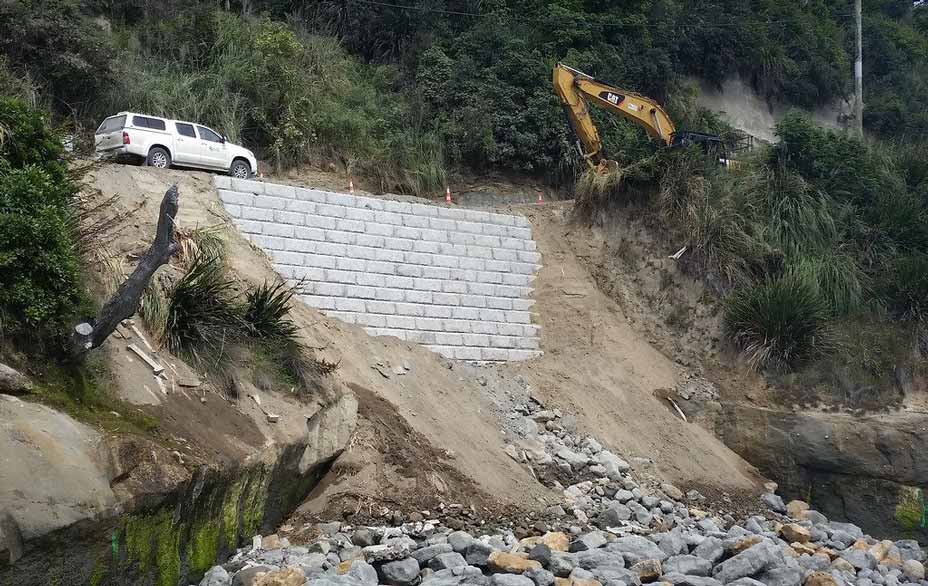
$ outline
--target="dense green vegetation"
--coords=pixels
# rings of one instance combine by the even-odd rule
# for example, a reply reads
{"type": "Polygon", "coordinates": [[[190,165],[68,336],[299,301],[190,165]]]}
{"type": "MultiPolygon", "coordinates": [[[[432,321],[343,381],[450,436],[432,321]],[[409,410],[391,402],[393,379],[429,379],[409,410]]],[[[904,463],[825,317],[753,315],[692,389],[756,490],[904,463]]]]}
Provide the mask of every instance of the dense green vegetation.
{"type": "MultiPolygon", "coordinates": [[[[663,101],[681,127],[717,131],[726,127],[719,117],[695,107],[692,76],[716,84],[738,74],[769,99],[809,108],[845,99],[851,88],[853,38],[850,0],[635,0],[628,2],[541,0],[409,0],[401,4],[364,0],[228,0],[224,3],[168,0],[155,6],[136,1],[0,0],[0,89],[49,113],[57,123],[84,138],[103,117],[121,109],[199,120],[216,127],[278,167],[332,164],[386,190],[435,195],[454,176],[498,172],[528,176],[570,190],[583,169],[548,78],[557,60],[663,101]]],[[[928,4],[909,0],[866,0],[864,21],[866,141],[817,129],[801,116],[788,116],[777,128],[781,141],[727,174],[698,154],[661,152],[638,128],[595,111],[608,153],[623,169],[622,181],[586,176],[580,186],[602,188],[617,184],[650,207],[691,245],[690,265],[726,302],[730,336],[759,367],[802,371],[816,357],[815,384],[826,384],[856,356],[853,379],[875,384],[897,365],[924,361],[928,304],[928,165],[924,140],[928,119],[928,4]]],[[[21,324],[51,323],[76,302],[76,261],[67,236],[69,185],[62,175],[6,148],[0,174],[0,203],[16,230],[0,230],[0,246],[22,252],[42,241],[45,262],[22,265],[23,254],[0,254],[0,278],[17,279],[0,300],[21,324]]],[[[188,351],[209,341],[212,316],[177,313],[200,310],[196,302],[184,303],[183,288],[173,300],[147,296],[142,314],[172,325],[165,336],[188,351]]],[[[275,291],[254,292],[248,303],[263,303],[264,319],[276,320],[275,291]]],[[[181,284],[204,296],[191,273],[181,284]]],[[[58,146],[47,146],[49,161],[61,157],[58,146]]],[[[243,308],[227,304],[241,320],[243,308]]]]}
{"type": "Polygon", "coordinates": [[[14,99],[0,98],[0,330],[8,334],[25,335],[37,339],[54,335],[63,328],[65,318],[75,312],[80,299],[75,225],[71,202],[76,190],[62,158],[62,146],[59,138],[49,130],[43,114],[14,99]]]}

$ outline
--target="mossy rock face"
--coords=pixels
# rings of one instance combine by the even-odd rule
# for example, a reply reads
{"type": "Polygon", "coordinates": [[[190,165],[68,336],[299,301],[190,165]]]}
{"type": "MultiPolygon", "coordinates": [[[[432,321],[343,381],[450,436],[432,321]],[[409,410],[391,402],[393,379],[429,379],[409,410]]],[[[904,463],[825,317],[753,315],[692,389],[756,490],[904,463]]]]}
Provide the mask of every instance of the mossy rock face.
{"type": "Polygon", "coordinates": [[[23,556],[14,566],[0,567],[0,586],[49,586],[184,586],[198,581],[206,570],[225,559],[253,535],[271,530],[302,501],[328,468],[329,460],[302,474],[298,472],[302,446],[295,445],[283,450],[274,464],[259,463],[233,471],[220,472],[204,470],[179,489],[147,507],[93,523],[82,523],[29,542],[23,556]]]}
{"type": "Polygon", "coordinates": [[[924,532],[926,528],[926,511],[924,495],[922,489],[917,487],[904,486],[898,491],[894,518],[901,528],[911,536],[915,536],[920,532],[924,532]]]}

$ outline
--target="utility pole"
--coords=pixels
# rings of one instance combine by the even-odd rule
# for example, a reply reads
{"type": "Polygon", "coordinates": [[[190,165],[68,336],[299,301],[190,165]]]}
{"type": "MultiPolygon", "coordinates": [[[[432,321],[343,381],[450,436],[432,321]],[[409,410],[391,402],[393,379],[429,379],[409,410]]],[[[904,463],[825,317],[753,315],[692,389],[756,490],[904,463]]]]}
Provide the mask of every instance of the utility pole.
{"type": "Polygon", "coordinates": [[[863,93],[862,70],[862,0],[855,0],[856,38],[855,83],[855,128],[859,136],[863,137],[863,93]]]}

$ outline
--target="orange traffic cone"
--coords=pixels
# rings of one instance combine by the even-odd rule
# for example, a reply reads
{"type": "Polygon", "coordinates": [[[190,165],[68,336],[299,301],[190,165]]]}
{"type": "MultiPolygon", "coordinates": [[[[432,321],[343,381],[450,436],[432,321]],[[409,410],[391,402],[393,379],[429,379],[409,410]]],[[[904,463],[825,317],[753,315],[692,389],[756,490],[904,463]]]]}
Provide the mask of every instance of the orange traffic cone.
{"type": "Polygon", "coordinates": [[[354,193],[354,187],[352,179],[349,176],[349,186],[348,184],[349,189],[349,193],[353,195],[354,193]]]}
{"type": "Polygon", "coordinates": [[[445,197],[447,205],[448,204],[452,204],[452,199],[451,194],[450,187],[446,187],[446,192],[445,197]]]}
{"type": "Polygon", "coordinates": [[[539,190],[537,193],[537,203],[538,205],[542,205],[543,203],[542,196],[542,192],[539,190]]]}

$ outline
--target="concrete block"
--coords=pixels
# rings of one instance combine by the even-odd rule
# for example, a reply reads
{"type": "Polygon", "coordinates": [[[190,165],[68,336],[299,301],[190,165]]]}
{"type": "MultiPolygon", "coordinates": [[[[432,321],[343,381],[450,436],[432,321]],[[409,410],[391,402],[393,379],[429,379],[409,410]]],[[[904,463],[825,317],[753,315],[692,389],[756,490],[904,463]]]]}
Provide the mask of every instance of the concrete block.
{"type": "Polygon", "coordinates": [[[409,316],[399,316],[389,315],[385,316],[386,326],[390,328],[399,329],[405,329],[412,330],[416,329],[416,318],[409,316]]]}
{"type": "Polygon", "coordinates": [[[471,322],[467,320],[457,320],[452,318],[443,320],[442,327],[444,332],[471,333],[471,322]]]}
{"type": "Polygon", "coordinates": [[[383,328],[387,327],[386,316],[382,315],[365,313],[359,313],[356,318],[356,323],[369,327],[383,328]]]}
{"type": "Polygon", "coordinates": [[[535,251],[537,248],[537,243],[533,240],[522,240],[525,251],[535,251]]]}
{"type": "Polygon", "coordinates": [[[439,218],[430,218],[428,227],[432,229],[437,230],[448,232],[455,231],[456,229],[456,224],[454,220],[439,218]]]}
{"type": "Polygon", "coordinates": [[[519,311],[529,311],[534,304],[535,304],[535,300],[531,299],[520,298],[516,299],[511,300],[512,309],[519,311]]]}
{"type": "Polygon", "coordinates": [[[264,223],[264,234],[274,236],[290,238],[294,236],[294,226],[274,223],[264,223]]]}
{"type": "MultiPolygon", "coordinates": [[[[506,322],[507,312],[501,310],[487,309],[480,309],[479,312],[480,319],[486,321],[502,322],[506,322]]],[[[509,322],[512,323],[517,323],[515,322],[509,322]]]]}
{"type": "Polygon", "coordinates": [[[395,304],[391,302],[371,300],[365,302],[366,311],[370,313],[392,315],[396,313],[395,304]]]}
{"type": "Polygon", "coordinates": [[[490,223],[503,226],[511,226],[516,225],[517,217],[511,215],[490,213],[487,221],[490,223]]]}
{"type": "Polygon", "coordinates": [[[494,294],[499,297],[503,297],[520,298],[527,289],[525,288],[511,286],[505,285],[496,285],[494,294]]]}
{"type": "MultiPolygon", "coordinates": [[[[449,293],[444,293],[435,291],[432,294],[433,303],[440,305],[452,306],[456,306],[460,305],[461,297],[459,294],[449,293]]],[[[441,282],[437,281],[439,289],[441,286],[441,282]]]]}
{"type": "Polygon", "coordinates": [[[421,236],[421,229],[417,228],[413,228],[405,226],[395,226],[394,229],[394,236],[400,238],[404,238],[414,240],[418,240],[421,236]]]}
{"type": "Polygon", "coordinates": [[[490,248],[480,246],[473,244],[467,244],[466,247],[468,257],[472,258],[489,259],[493,259],[493,250],[490,248]]]}
{"type": "Polygon", "coordinates": [[[298,297],[310,306],[318,309],[331,310],[335,309],[335,297],[318,296],[318,295],[303,294],[298,297]]]}
{"type": "Polygon", "coordinates": [[[494,335],[498,333],[498,325],[494,322],[483,322],[478,320],[471,322],[471,329],[473,333],[481,334],[494,335]]]}
{"type": "Polygon", "coordinates": [[[337,283],[352,284],[356,283],[356,273],[352,272],[333,269],[325,269],[326,281],[337,283]]]}
{"type": "Polygon", "coordinates": [[[423,253],[435,254],[439,254],[440,250],[440,243],[436,242],[419,240],[413,243],[413,251],[423,253]]]}
{"type": "Polygon", "coordinates": [[[365,225],[365,233],[369,235],[392,237],[393,235],[393,226],[388,224],[370,223],[365,225]]]}
{"type": "Polygon", "coordinates": [[[462,307],[452,307],[452,319],[471,320],[479,320],[479,312],[477,308],[460,306],[462,307]]]}
{"type": "Polygon", "coordinates": [[[509,233],[507,227],[488,223],[484,223],[482,226],[482,234],[497,237],[507,237],[509,233]]]}
{"type": "Polygon", "coordinates": [[[463,334],[463,344],[466,346],[481,347],[485,347],[489,346],[490,340],[490,336],[483,334],[463,334]]]}
{"type": "Polygon", "coordinates": [[[372,235],[365,233],[355,235],[355,241],[359,246],[363,246],[375,248],[381,248],[384,246],[385,238],[381,236],[372,235]]]}
{"type": "Polygon", "coordinates": [[[325,232],[323,229],[312,227],[302,227],[298,226],[294,228],[294,236],[299,239],[318,241],[325,241],[325,232]]]}
{"type": "Polygon", "coordinates": [[[429,228],[420,228],[420,239],[442,243],[448,241],[448,233],[446,232],[429,228]]]}
{"type": "Polygon", "coordinates": [[[514,337],[506,336],[490,336],[490,346],[496,348],[516,348],[516,342],[518,338],[514,337]]]}
{"type": "Polygon", "coordinates": [[[217,189],[229,189],[231,186],[231,177],[223,175],[214,175],[214,184],[217,189]]]}
{"type": "Polygon", "coordinates": [[[358,203],[358,199],[353,195],[330,192],[326,192],[326,203],[339,206],[350,207],[355,207],[358,203]]]}
{"type": "Polygon", "coordinates": [[[349,245],[347,254],[350,259],[359,260],[377,260],[377,249],[353,245],[349,245]]]}
{"type": "MultiPolygon", "coordinates": [[[[351,232],[345,232],[337,230],[325,230],[325,240],[329,242],[348,245],[353,245],[356,241],[356,234],[351,232]]],[[[346,252],[346,254],[350,254],[350,252],[346,252]]]]}
{"type": "Polygon", "coordinates": [[[442,291],[448,293],[452,293],[467,294],[467,283],[463,281],[458,281],[452,280],[443,282],[442,291]]]}
{"type": "Polygon", "coordinates": [[[451,278],[451,269],[444,267],[423,267],[422,274],[424,278],[444,280],[451,278]]]}
{"type": "Polygon", "coordinates": [[[500,239],[500,246],[504,248],[519,251],[524,251],[524,240],[516,239],[514,238],[504,237],[500,239]]]}
{"type": "Polygon", "coordinates": [[[395,289],[411,289],[414,285],[414,279],[415,278],[397,275],[389,275],[385,277],[385,287],[395,289]]]}
{"type": "Polygon", "coordinates": [[[510,263],[511,267],[511,271],[519,274],[523,274],[532,275],[539,267],[536,265],[526,263],[514,262],[510,263]]]}
{"type": "Polygon", "coordinates": [[[347,251],[347,247],[345,244],[330,242],[318,242],[316,248],[317,254],[339,257],[344,257],[347,251]]]}
{"type": "Polygon", "coordinates": [[[461,295],[460,297],[462,306],[474,308],[486,308],[486,296],[482,295],[461,295]]]}
{"type": "Polygon", "coordinates": [[[538,350],[540,347],[540,339],[533,337],[520,337],[516,339],[518,349],[533,350],[538,350]]]}
{"type": "Polygon", "coordinates": [[[437,255],[431,255],[431,264],[434,266],[443,267],[451,269],[455,269],[459,268],[458,257],[453,256],[437,255]]]}
{"type": "Polygon", "coordinates": [[[432,306],[425,306],[417,304],[402,302],[398,302],[393,304],[395,308],[394,314],[399,315],[403,315],[419,317],[425,315],[424,307],[434,307],[432,306]]]}
{"type": "Polygon", "coordinates": [[[512,216],[513,224],[514,226],[518,227],[531,228],[531,223],[527,218],[523,216],[512,216]]]}
{"type": "Polygon", "coordinates": [[[405,299],[404,289],[388,289],[384,288],[382,289],[377,289],[375,296],[376,299],[382,301],[401,302],[405,299]]]}
{"type": "Polygon", "coordinates": [[[344,296],[349,298],[360,299],[375,299],[376,295],[376,289],[372,287],[353,285],[344,285],[345,289],[344,296]]]}
{"type": "Polygon", "coordinates": [[[338,283],[322,282],[315,282],[306,284],[305,291],[310,294],[324,296],[329,296],[339,298],[344,297],[347,285],[338,283]]]}
{"type": "Polygon", "coordinates": [[[458,232],[448,232],[448,241],[454,244],[467,245],[474,244],[475,240],[475,235],[466,233],[458,232]]]}
{"type": "Polygon", "coordinates": [[[461,221],[457,222],[457,231],[473,234],[483,234],[482,224],[478,223],[470,222],[461,221]]]}
{"type": "Polygon", "coordinates": [[[442,345],[459,346],[463,344],[463,335],[459,333],[437,332],[435,338],[437,344],[442,345]]]}
{"type": "Polygon", "coordinates": [[[421,267],[417,265],[405,264],[396,264],[396,274],[401,276],[414,277],[421,277],[421,267]]]}
{"type": "Polygon", "coordinates": [[[434,344],[435,342],[435,332],[415,330],[407,330],[407,341],[413,342],[425,345],[434,344]]]}
{"type": "Polygon", "coordinates": [[[532,251],[524,251],[518,253],[518,260],[521,262],[533,264],[539,264],[541,260],[541,256],[539,253],[532,251]]]}
{"type": "Polygon", "coordinates": [[[274,220],[279,223],[293,224],[302,226],[304,224],[305,214],[296,212],[291,212],[278,210],[274,212],[274,220]]]}
{"type": "Polygon", "coordinates": [[[432,301],[432,293],[429,291],[420,291],[412,289],[405,291],[405,301],[412,303],[430,304],[432,301]]]}
{"type": "Polygon", "coordinates": [[[325,313],[327,317],[333,318],[349,324],[354,324],[357,322],[357,318],[358,314],[352,312],[330,311],[326,311],[325,313]]]}
{"type": "Polygon", "coordinates": [[[242,211],[241,218],[249,220],[264,221],[273,221],[275,211],[273,210],[251,207],[242,206],[242,211]]]}
{"type": "Polygon", "coordinates": [[[482,359],[481,349],[472,347],[461,346],[453,348],[453,358],[457,360],[472,361],[478,361],[482,359]]]}
{"type": "Polygon", "coordinates": [[[219,194],[220,200],[225,204],[232,204],[252,207],[254,204],[254,196],[250,194],[222,189],[220,189],[219,194]]]}
{"type": "Polygon", "coordinates": [[[531,315],[529,312],[521,311],[510,310],[505,312],[506,316],[505,320],[507,323],[526,324],[531,323],[531,315]]]}
{"type": "Polygon", "coordinates": [[[416,215],[403,215],[403,225],[408,227],[421,228],[430,228],[430,223],[429,218],[416,215]]]}
{"type": "Polygon", "coordinates": [[[285,210],[289,201],[287,199],[269,196],[255,196],[255,206],[266,209],[279,210],[285,210]]]}
{"type": "Polygon", "coordinates": [[[345,218],[346,214],[346,208],[339,205],[334,205],[327,203],[319,203],[316,207],[318,215],[327,216],[335,218],[345,218]]]}
{"type": "MultiPolygon", "coordinates": [[[[421,291],[437,292],[441,292],[442,284],[440,280],[435,279],[415,278],[414,280],[413,289],[421,291]]],[[[437,301],[433,301],[433,303],[440,303],[437,301]]],[[[434,300],[434,293],[433,298],[434,300]]]]}
{"type": "Polygon", "coordinates": [[[361,259],[348,257],[338,257],[336,268],[340,270],[360,272],[365,272],[367,261],[361,259]]]}
{"type": "Polygon", "coordinates": [[[305,214],[316,214],[315,203],[304,201],[297,199],[292,199],[287,204],[286,210],[288,211],[297,212],[305,214]]]}
{"type": "Polygon", "coordinates": [[[461,210],[459,208],[449,207],[437,207],[438,212],[437,217],[441,218],[452,219],[456,219],[460,217],[461,210]]]}
{"type": "Polygon", "coordinates": [[[406,202],[392,201],[384,201],[384,208],[386,211],[404,215],[412,213],[411,204],[406,202]]]}
{"type": "Polygon", "coordinates": [[[377,261],[368,261],[366,269],[369,272],[391,275],[396,273],[397,265],[391,262],[377,261]]]}
{"type": "Polygon", "coordinates": [[[509,350],[498,348],[481,348],[480,350],[481,360],[490,361],[507,361],[509,358],[509,350]]]}
{"type": "Polygon", "coordinates": [[[364,272],[356,276],[356,281],[358,285],[377,288],[385,287],[386,276],[382,274],[364,272]]]}
{"type": "Polygon", "coordinates": [[[349,207],[346,210],[346,219],[364,222],[371,222],[375,221],[375,212],[368,209],[349,207]]]}
{"type": "Polygon", "coordinates": [[[516,251],[500,248],[496,248],[492,251],[494,260],[507,261],[518,261],[519,257],[516,251]]]}
{"type": "MultiPolygon", "coordinates": [[[[384,246],[388,249],[402,251],[412,251],[415,243],[415,241],[401,238],[384,238],[384,246]]],[[[393,230],[392,226],[390,230],[393,230]]]]}
{"type": "Polygon", "coordinates": [[[492,309],[509,310],[513,309],[512,299],[507,298],[491,297],[486,297],[486,307],[492,309]]]}
{"type": "Polygon", "coordinates": [[[422,305],[418,307],[424,317],[440,319],[450,319],[452,315],[452,307],[437,305],[422,305]]]}
{"type": "Polygon", "coordinates": [[[531,231],[527,228],[510,227],[506,229],[506,233],[509,237],[522,239],[525,240],[531,239],[531,231]]]}
{"type": "Polygon", "coordinates": [[[496,286],[492,284],[481,283],[477,282],[469,282],[467,285],[468,293],[472,295],[488,296],[492,296],[496,290],[496,286]]]}
{"type": "Polygon", "coordinates": [[[336,219],[334,218],[318,215],[306,215],[303,223],[307,226],[327,230],[336,230],[336,219]]]}
{"type": "Polygon", "coordinates": [[[474,242],[476,245],[491,248],[501,248],[501,239],[496,236],[489,236],[481,234],[482,235],[475,235],[474,242]]]}
{"type": "Polygon", "coordinates": [[[242,218],[242,206],[233,204],[223,204],[223,206],[228,215],[234,218],[242,218]]]}
{"type": "Polygon", "coordinates": [[[402,215],[385,211],[383,212],[377,212],[375,221],[378,223],[387,224],[397,227],[403,225],[402,215]]]}
{"type": "Polygon", "coordinates": [[[271,183],[265,183],[265,192],[267,195],[290,199],[296,199],[296,191],[294,186],[271,183]]]}
{"type": "Polygon", "coordinates": [[[401,251],[393,250],[382,248],[374,248],[374,254],[375,260],[388,262],[399,263],[404,262],[404,253],[401,251]]]}
{"type": "Polygon", "coordinates": [[[244,193],[261,194],[265,194],[265,183],[251,180],[232,178],[231,181],[231,188],[232,190],[244,193]]]}
{"type": "Polygon", "coordinates": [[[264,225],[262,222],[245,220],[235,220],[235,224],[239,230],[247,234],[263,234],[264,225]]]}
{"type": "Polygon", "coordinates": [[[384,201],[380,199],[368,197],[361,197],[356,197],[357,201],[357,207],[367,209],[374,211],[380,211],[384,210],[384,201]]]}
{"type": "Polygon", "coordinates": [[[477,210],[467,210],[464,211],[462,220],[465,220],[469,222],[484,223],[491,223],[491,213],[477,210]]]}
{"type": "Polygon", "coordinates": [[[503,273],[507,273],[512,271],[512,267],[513,263],[509,261],[493,260],[488,260],[485,262],[486,270],[490,271],[494,271],[503,273]]]}
{"type": "Polygon", "coordinates": [[[336,310],[341,311],[364,312],[366,308],[365,301],[361,299],[343,298],[336,298],[336,310]]]}
{"type": "Polygon", "coordinates": [[[524,287],[529,287],[531,284],[532,276],[528,275],[507,273],[502,275],[502,284],[509,286],[524,287]]]}
{"type": "Polygon", "coordinates": [[[450,255],[454,256],[465,257],[467,256],[467,249],[466,245],[460,244],[454,244],[446,242],[439,242],[438,245],[440,254],[450,255]]]}
{"type": "Polygon", "coordinates": [[[315,254],[309,254],[304,256],[303,261],[304,266],[323,269],[336,269],[338,257],[315,254]]]}
{"type": "Polygon", "coordinates": [[[292,252],[277,250],[270,250],[268,253],[275,263],[278,263],[291,265],[302,266],[304,257],[303,253],[292,252]]]}
{"type": "Polygon", "coordinates": [[[336,229],[343,231],[350,232],[365,232],[365,226],[364,222],[357,220],[341,219],[336,222],[336,229]]]}
{"type": "Polygon", "coordinates": [[[411,252],[404,253],[404,262],[409,264],[424,265],[433,265],[432,259],[433,255],[427,253],[411,252]]]}
{"type": "Polygon", "coordinates": [[[499,272],[477,271],[477,281],[481,283],[494,284],[502,284],[504,276],[504,274],[499,272]]]}
{"type": "Polygon", "coordinates": [[[416,325],[415,324],[416,329],[434,332],[443,332],[443,320],[441,319],[424,317],[417,317],[415,321],[416,325]]]}

